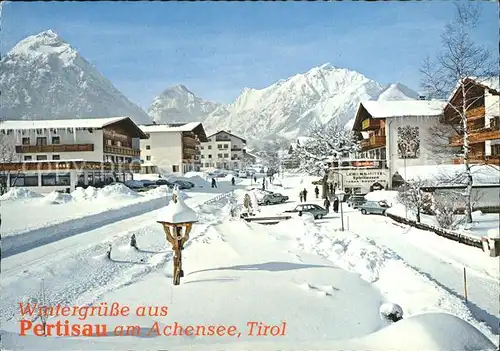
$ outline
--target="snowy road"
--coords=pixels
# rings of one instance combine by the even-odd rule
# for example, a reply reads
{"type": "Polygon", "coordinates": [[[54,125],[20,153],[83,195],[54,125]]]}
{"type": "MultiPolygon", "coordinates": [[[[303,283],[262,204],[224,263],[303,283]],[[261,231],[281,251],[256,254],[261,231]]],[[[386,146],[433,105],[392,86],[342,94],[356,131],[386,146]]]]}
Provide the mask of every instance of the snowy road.
{"type": "MultiPolygon", "coordinates": [[[[413,228],[409,229],[394,224],[392,220],[385,217],[372,215],[365,216],[357,212],[346,212],[350,219],[350,230],[358,235],[375,240],[377,245],[387,247],[394,251],[414,269],[461,299],[465,299],[463,270],[466,266],[467,279],[468,299],[467,305],[478,320],[483,321],[490,327],[495,334],[500,334],[500,312],[498,270],[494,272],[493,268],[481,267],[477,264],[468,264],[468,259],[474,255],[484,255],[487,261],[487,255],[477,248],[466,247],[469,255],[461,258],[454,257],[452,250],[449,255],[445,250],[439,248],[439,242],[449,250],[458,245],[458,249],[464,250],[463,244],[451,242],[447,239],[438,237],[433,234],[417,230],[413,228]],[[438,242],[435,249],[415,238],[415,234],[424,236],[433,235],[438,242]]],[[[490,258],[494,266],[499,264],[497,260],[490,258]]]]}

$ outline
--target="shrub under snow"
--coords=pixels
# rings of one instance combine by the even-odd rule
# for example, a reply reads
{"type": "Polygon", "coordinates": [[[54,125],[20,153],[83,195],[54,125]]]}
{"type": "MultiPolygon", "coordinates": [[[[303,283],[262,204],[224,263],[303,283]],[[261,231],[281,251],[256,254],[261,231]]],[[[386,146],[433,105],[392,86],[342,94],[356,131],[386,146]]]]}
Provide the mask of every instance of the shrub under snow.
{"type": "Polygon", "coordinates": [[[379,312],[382,319],[389,322],[396,322],[402,319],[403,317],[403,312],[402,307],[398,305],[393,303],[385,303],[380,306],[379,312]]]}

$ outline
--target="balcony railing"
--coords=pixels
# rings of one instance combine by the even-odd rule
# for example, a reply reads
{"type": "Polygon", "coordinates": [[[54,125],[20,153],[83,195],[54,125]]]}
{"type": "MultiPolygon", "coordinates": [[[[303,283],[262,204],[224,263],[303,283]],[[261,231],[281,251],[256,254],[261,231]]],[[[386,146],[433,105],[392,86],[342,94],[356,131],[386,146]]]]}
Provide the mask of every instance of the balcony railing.
{"type": "Polygon", "coordinates": [[[366,150],[385,146],[385,136],[381,136],[375,135],[376,136],[372,136],[369,138],[361,141],[361,146],[362,150],[366,150]]]}
{"type": "Polygon", "coordinates": [[[110,146],[106,145],[103,150],[105,154],[106,153],[115,154],[127,156],[140,156],[140,151],[141,150],[124,147],[114,146],[110,146]]]}
{"type": "MultiPolygon", "coordinates": [[[[500,139],[500,129],[496,126],[492,128],[484,128],[480,130],[476,130],[470,133],[469,138],[469,143],[472,144],[477,143],[481,143],[487,140],[491,140],[500,139]]],[[[459,146],[463,145],[463,135],[453,136],[453,137],[449,138],[449,142],[450,146],[459,146]]]]}
{"type": "Polygon", "coordinates": [[[201,143],[195,139],[191,137],[187,136],[183,136],[182,139],[183,144],[187,146],[189,145],[190,146],[195,147],[199,145],[201,143]]]}
{"type": "Polygon", "coordinates": [[[376,130],[381,128],[381,120],[371,119],[366,119],[362,121],[362,130],[376,130]]]}
{"type": "MultiPolygon", "coordinates": [[[[487,164],[500,166],[500,155],[484,156],[486,155],[477,154],[475,155],[469,155],[468,159],[469,163],[474,164],[487,164]]],[[[453,161],[454,164],[463,164],[463,158],[455,158],[453,161]]]]}
{"type": "Polygon", "coordinates": [[[16,153],[49,153],[72,152],[90,152],[94,151],[94,144],[50,144],[48,145],[18,145],[15,147],[16,153]]]}
{"type": "Polygon", "coordinates": [[[236,147],[232,147],[231,150],[232,151],[241,151],[244,149],[236,147]]]}

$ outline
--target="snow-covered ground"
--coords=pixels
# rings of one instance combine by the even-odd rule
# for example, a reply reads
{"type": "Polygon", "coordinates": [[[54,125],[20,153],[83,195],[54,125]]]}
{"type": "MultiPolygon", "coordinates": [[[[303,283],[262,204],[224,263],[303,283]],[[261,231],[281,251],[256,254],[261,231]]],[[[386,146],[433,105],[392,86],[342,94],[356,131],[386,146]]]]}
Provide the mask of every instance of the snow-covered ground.
{"type": "MultiPolygon", "coordinates": [[[[494,229],[498,230],[500,227],[500,215],[496,213],[483,213],[480,211],[474,211],[472,214],[473,223],[471,224],[460,223],[460,219],[464,219],[464,215],[456,215],[456,219],[458,223],[457,228],[453,231],[478,237],[487,236],[489,230],[494,229]]],[[[416,220],[416,216],[414,212],[397,202],[397,191],[387,191],[383,190],[369,193],[364,197],[367,199],[373,201],[378,201],[385,200],[393,205],[387,212],[394,215],[409,219],[416,220]]],[[[438,227],[439,225],[435,216],[423,214],[421,214],[421,221],[422,223],[438,227]]]]}
{"type": "MultiPolygon", "coordinates": [[[[2,259],[2,298],[1,307],[2,341],[5,349],[51,350],[56,349],[194,349],[256,349],[260,350],[287,349],[357,349],[444,350],[465,348],[474,349],[494,349],[498,338],[497,297],[499,275],[491,259],[480,250],[456,243],[426,232],[404,228],[381,216],[364,216],[345,207],[345,223],[349,230],[342,232],[339,214],[333,214],[316,221],[304,214],[270,227],[242,221],[230,217],[231,195],[205,205],[215,193],[187,193],[186,203],[197,211],[200,218],[183,253],[184,276],[179,286],[172,286],[172,261],[162,228],[156,222],[157,211],[152,211],[2,259]],[[86,323],[105,323],[108,327],[106,337],[38,338],[33,336],[19,337],[19,302],[25,302],[38,295],[43,278],[48,303],[73,306],[117,302],[132,309],[129,317],[88,317],[86,323]],[[175,322],[183,326],[211,325],[236,326],[236,336],[158,336],[151,328],[157,323],[161,330],[175,322]],[[385,302],[395,302],[403,308],[405,319],[390,326],[379,317],[379,306],[385,302]],[[251,321],[277,325],[282,336],[249,336],[251,321]],[[168,306],[168,316],[135,316],[136,306],[168,306]],[[114,327],[123,324],[140,326],[139,335],[118,337],[113,334],[114,327]],[[464,302],[460,282],[456,282],[465,265],[469,275],[469,303],[464,302]],[[136,234],[139,250],[132,249],[128,244],[132,233],[136,234]],[[104,256],[109,243],[114,245],[110,261],[104,256]],[[444,313],[454,314],[472,325],[462,321],[444,313]],[[438,312],[432,316],[421,313],[438,312]]],[[[281,180],[282,185],[269,188],[291,197],[287,204],[259,207],[261,214],[280,213],[295,206],[299,189],[306,187],[313,196],[313,187],[308,178],[291,177],[281,180]]],[[[67,320],[71,323],[83,323],[76,317],[53,317],[48,323],[67,320]]],[[[233,193],[239,203],[246,191],[237,188],[233,193]]],[[[248,179],[241,186],[250,184],[248,179]]]]}

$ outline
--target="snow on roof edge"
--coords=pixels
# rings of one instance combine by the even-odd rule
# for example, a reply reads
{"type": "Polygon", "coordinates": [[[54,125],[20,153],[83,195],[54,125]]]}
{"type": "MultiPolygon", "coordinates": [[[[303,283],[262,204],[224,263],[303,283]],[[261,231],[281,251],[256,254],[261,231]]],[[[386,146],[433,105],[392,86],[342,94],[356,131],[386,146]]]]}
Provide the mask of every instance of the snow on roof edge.
{"type": "Polygon", "coordinates": [[[76,119],[64,119],[42,120],[10,120],[0,121],[0,130],[15,130],[38,129],[77,128],[101,128],[107,125],[124,120],[131,117],[125,116],[119,117],[98,118],[76,119]]]}

